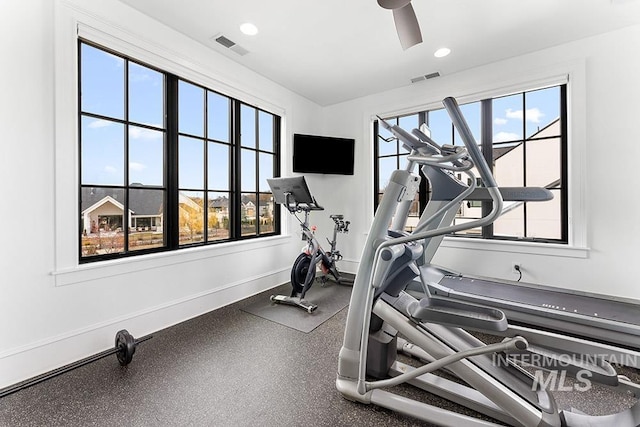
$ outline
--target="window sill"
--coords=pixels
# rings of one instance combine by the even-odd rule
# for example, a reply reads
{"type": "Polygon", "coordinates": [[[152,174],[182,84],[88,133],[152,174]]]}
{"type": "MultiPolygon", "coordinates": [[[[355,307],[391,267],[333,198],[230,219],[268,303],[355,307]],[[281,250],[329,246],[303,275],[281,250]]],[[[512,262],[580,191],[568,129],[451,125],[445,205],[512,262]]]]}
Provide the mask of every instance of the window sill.
{"type": "Polygon", "coordinates": [[[587,259],[590,248],[558,244],[547,243],[510,241],[466,238],[458,237],[445,237],[440,247],[498,252],[517,253],[560,257],[587,259]]]}
{"type": "Polygon", "coordinates": [[[290,241],[291,237],[287,235],[275,236],[249,240],[223,243],[208,246],[180,249],[182,250],[143,255],[122,259],[84,264],[69,268],[63,268],[50,272],[55,280],[55,286],[63,286],[126,274],[212,258],[223,255],[229,255],[278,246],[286,244],[290,241]]]}

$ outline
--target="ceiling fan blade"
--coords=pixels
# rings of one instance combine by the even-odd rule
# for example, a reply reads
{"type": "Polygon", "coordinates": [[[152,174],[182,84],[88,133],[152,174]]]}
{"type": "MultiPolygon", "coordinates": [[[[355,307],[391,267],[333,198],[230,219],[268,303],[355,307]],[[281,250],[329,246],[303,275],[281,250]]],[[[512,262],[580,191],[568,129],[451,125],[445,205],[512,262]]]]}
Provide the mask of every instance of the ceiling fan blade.
{"type": "Polygon", "coordinates": [[[410,3],[411,0],[377,0],[378,3],[382,8],[394,10],[392,9],[398,9],[405,6],[410,3]]]}
{"type": "Polygon", "coordinates": [[[393,9],[393,15],[396,28],[403,51],[423,41],[419,24],[411,3],[407,3],[405,6],[398,9],[393,9]]]}

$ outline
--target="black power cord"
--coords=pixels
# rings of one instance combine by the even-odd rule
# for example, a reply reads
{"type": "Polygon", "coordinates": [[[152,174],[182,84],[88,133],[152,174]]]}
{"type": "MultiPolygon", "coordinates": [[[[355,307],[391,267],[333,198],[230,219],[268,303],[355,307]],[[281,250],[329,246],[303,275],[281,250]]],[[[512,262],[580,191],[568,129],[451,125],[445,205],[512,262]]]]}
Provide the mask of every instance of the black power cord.
{"type": "Polygon", "coordinates": [[[522,271],[520,265],[516,264],[513,266],[514,270],[518,272],[519,276],[517,280],[518,283],[521,280],[522,276],[522,271]]]}

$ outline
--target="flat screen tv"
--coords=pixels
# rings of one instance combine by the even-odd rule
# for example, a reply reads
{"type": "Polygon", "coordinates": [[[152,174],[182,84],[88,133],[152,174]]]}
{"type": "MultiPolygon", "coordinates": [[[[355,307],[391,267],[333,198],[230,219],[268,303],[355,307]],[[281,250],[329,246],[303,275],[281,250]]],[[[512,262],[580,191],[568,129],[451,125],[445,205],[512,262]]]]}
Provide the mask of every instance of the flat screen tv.
{"type": "Polygon", "coordinates": [[[353,175],[354,171],[354,149],[355,141],[354,139],[302,134],[294,134],[293,143],[293,172],[307,173],[353,175]]]}

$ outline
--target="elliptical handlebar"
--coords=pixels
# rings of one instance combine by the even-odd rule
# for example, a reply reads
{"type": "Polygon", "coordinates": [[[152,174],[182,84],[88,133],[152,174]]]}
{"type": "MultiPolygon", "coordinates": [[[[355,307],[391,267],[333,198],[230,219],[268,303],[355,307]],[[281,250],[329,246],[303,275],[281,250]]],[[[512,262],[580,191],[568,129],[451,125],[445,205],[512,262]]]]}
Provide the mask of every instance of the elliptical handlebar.
{"type": "Polygon", "coordinates": [[[416,137],[400,127],[396,125],[391,125],[379,116],[376,116],[383,128],[390,132],[403,143],[404,146],[410,151],[415,151],[429,155],[439,154],[439,147],[436,143],[431,144],[433,141],[421,132],[420,133],[427,138],[426,139],[416,137]]]}
{"type": "MultiPolygon", "coordinates": [[[[433,144],[421,140],[422,136],[431,141],[429,137],[420,131],[414,133],[420,137],[415,136],[396,125],[391,125],[378,116],[384,128],[388,130],[414,152],[407,157],[409,161],[451,171],[465,171],[472,176],[474,176],[470,169],[476,167],[490,197],[493,203],[491,211],[486,215],[478,219],[465,223],[447,226],[424,231],[419,228],[409,235],[390,239],[382,243],[377,249],[380,250],[387,246],[414,241],[483,226],[493,223],[501,215],[503,204],[503,198],[490,169],[479,149],[454,97],[449,97],[442,100],[445,108],[464,143],[465,147],[433,144]]],[[[470,187],[459,196],[460,201],[475,189],[475,178],[470,187]]],[[[458,202],[458,198],[450,202],[452,204],[458,202]]],[[[437,212],[433,215],[434,219],[441,212],[437,212]]],[[[440,209],[444,212],[448,205],[440,209]]]]}
{"type": "Polygon", "coordinates": [[[408,160],[423,164],[429,164],[436,165],[445,169],[457,171],[464,171],[472,168],[473,164],[464,148],[451,145],[440,145],[434,141],[427,135],[418,129],[413,129],[411,134],[397,125],[391,125],[379,116],[376,116],[384,128],[393,134],[395,138],[402,142],[405,148],[416,155],[410,155],[408,160]],[[450,162],[453,166],[442,166],[450,162]]]}
{"type": "Polygon", "coordinates": [[[454,125],[465,145],[466,149],[476,166],[484,184],[487,187],[496,187],[498,186],[489,167],[480,151],[470,130],[459,108],[457,101],[452,97],[447,97],[442,101],[454,125]]]}

